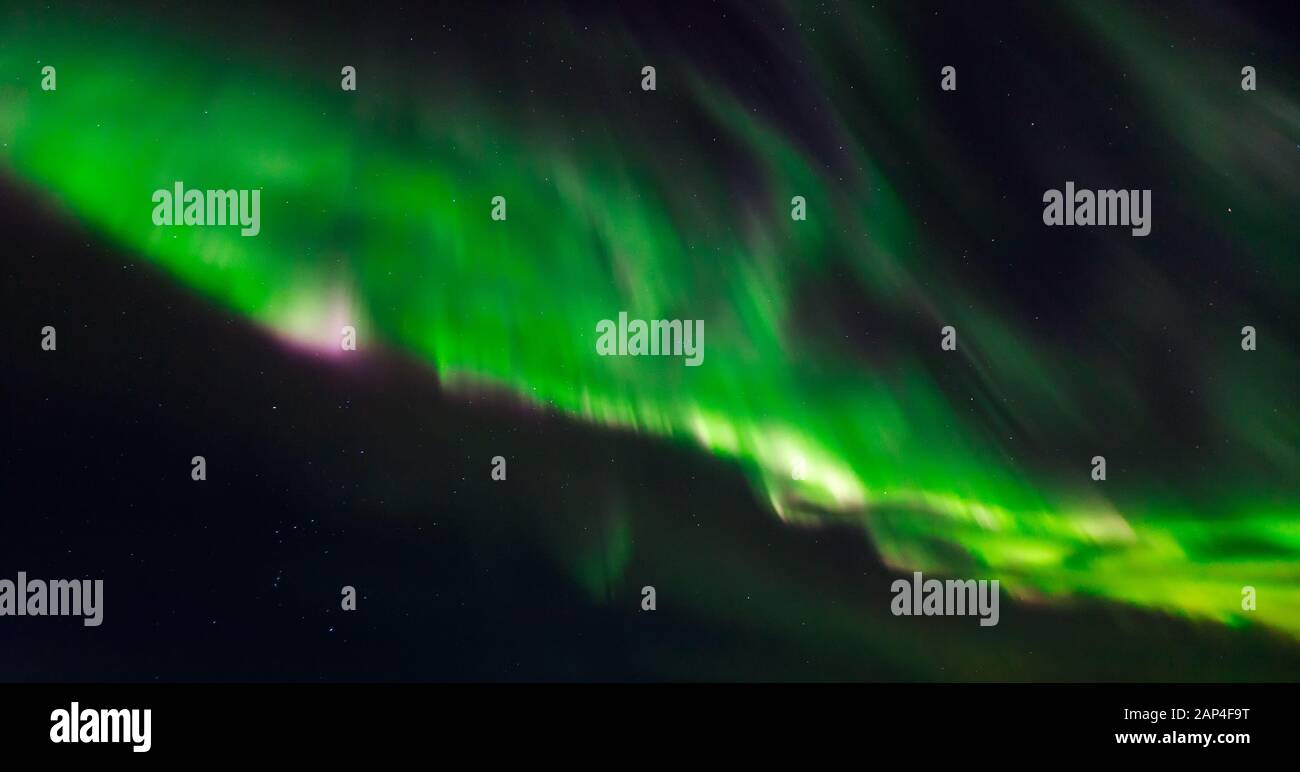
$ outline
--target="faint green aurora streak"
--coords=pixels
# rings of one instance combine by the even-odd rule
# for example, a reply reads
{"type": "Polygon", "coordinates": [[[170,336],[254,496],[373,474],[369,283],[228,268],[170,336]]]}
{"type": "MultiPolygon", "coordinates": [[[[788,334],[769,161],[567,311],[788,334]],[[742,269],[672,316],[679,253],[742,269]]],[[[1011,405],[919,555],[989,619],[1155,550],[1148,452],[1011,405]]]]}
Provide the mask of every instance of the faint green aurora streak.
{"type": "MultiPolygon", "coordinates": [[[[320,67],[314,84],[268,65],[243,64],[161,34],[119,29],[93,42],[52,20],[40,37],[11,24],[0,36],[0,158],[8,174],[39,188],[98,231],[160,265],[186,284],[289,340],[324,350],[336,348],[339,326],[354,323],[364,339],[410,351],[429,363],[448,389],[502,388],[528,403],[594,422],[691,443],[742,464],[778,514],[791,522],[849,521],[863,526],[886,561],[896,567],[990,575],[1019,598],[1093,597],[1239,624],[1241,585],[1251,584],[1267,599],[1253,619],[1300,636],[1300,517],[1290,491],[1259,493],[1250,479],[1184,487],[1158,483],[1131,491],[1123,504],[1012,455],[940,387],[922,351],[874,370],[829,341],[802,333],[794,319],[793,276],[819,276],[832,253],[847,254],[871,300],[893,315],[915,306],[962,329],[966,363],[999,390],[1016,383],[1022,403],[1068,427],[1083,421],[1068,395],[1087,367],[1067,365],[977,297],[917,280],[917,224],[864,149],[846,137],[857,178],[834,179],[795,142],[702,75],[692,75],[688,96],[760,171],[761,190],[740,196],[714,168],[708,148],[654,144],[607,126],[591,126],[579,146],[563,142],[566,123],[443,85],[412,101],[371,76],[357,96],[339,93],[335,66],[320,67]],[[639,318],[705,318],[706,365],[687,369],[677,359],[601,359],[594,354],[595,322],[624,310],[639,318]],[[148,195],[178,180],[194,187],[263,188],[261,235],[242,239],[234,228],[155,228],[148,195]],[[58,63],[59,91],[46,95],[36,86],[41,61],[58,63]],[[808,197],[809,222],[791,223],[787,205],[792,194],[808,197]],[[489,220],[489,201],[497,194],[509,199],[508,223],[489,220]],[[807,459],[807,479],[793,481],[789,471],[800,457],[807,459]],[[660,164],[659,152],[681,154],[679,163],[660,164]]],[[[1247,441],[1275,449],[1277,465],[1297,480],[1295,406],[1289,403],[1274,425],[1252,423],[1247,441]]],[[[609,559],[624,562],[630,548],[620,520],[609,559]]],[[[1287,101],[1274,120],[1295,121],[1295,103],[1287,101]]]]}

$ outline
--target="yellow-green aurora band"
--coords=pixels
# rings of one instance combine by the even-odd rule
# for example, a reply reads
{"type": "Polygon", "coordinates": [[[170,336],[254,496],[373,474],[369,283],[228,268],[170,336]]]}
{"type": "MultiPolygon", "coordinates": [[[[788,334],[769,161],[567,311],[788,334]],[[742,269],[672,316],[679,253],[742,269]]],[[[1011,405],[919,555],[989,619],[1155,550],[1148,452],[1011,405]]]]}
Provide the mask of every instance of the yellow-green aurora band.
{"type": "MultiPolygon", "coordinates": [[[[639,93],[640,59],[615,77],[606,102],[673,97],[708,117],[728,147],[752,166],[740,190],[712,147],[645,130],[599,111],[561,116],[496,98],[491,87],[364,70],[356,94],[339,90],[341,61],[278,61],[130,24],[81,26],[50,14],[0,24],[0,166],[6,175],[211,299],[296,344],[337,351],[340,325],[355,324],[363,343],[408,351],[429,364],[448,389],[504,389],[526,403],[594,422],[693,444],[742,465],[782,519],[810,527],[828,521],[858,523],[888,563],[902,569],[998,579],[1016,597],[1056,601],[1092,597],[1232,624],[1261,623],[1300,636],[1300,531],[1294,353],[1279,330],[1245,361],[1232,328],[1181,332],[1218,336],[1220,355],[1203,366],[1217,375],[1205,409],[1248,462],[1116,475],[1102,485],[1088,479],[1090,452],[1054,458],[1018,458],[1004,435],[1095,437],[1095,424],[1143,422],[1142,380],[1117,360],[1101,379],[1061,341],[1042,338],[996,304],[935,274],[920,227],[853,129],[842,130],[844,170],[829,170],[783,129],[759,118],[706,74],[660,66],[660,92],[639,93]],[[838,282],[843,266],[878,318],[932,330],[925,342],[875,362],[800,323],[797,288],[838,282]],[[246,239],[234,228],[155,228],[149,195],[178,181],[195,188],[262,188],[262,233],[246,239]],[[624,310],[637,319],[705,319],[705,364],[687,369],[678,358],[596,357],[595,324],[624,310]],[[961,331],[959,354],[940,352],[938,328],[949,323],[961,331]],[[1112,412],[1089,415],[1080,394],[1101,388],[1112,412]],[[1020,413],[1006,433],[986,427],[1007,409],[996,394],[1020,413]],[[489,201],[499,194],[508,199],[508,221],[492,222],[489,201]],[[57,65],[58,91],[40,90],[40,67],[57,65]],[[805,195],[810,218],[792,223],[788,201],[805,195]],[[940,381],[956,370],[971,394],[961,399],[940,381]],[[1258,611],[1241,611],[1244,585],[1258,590],[1258,611]],[[807,479],[792,480],[791,469],[802,457],[807,479]]],[[[1296,279],[1279,223],[1295,214],[1253,192],[1258,160],[1221,154],[1217,128],[1238,124],[1300,136],[1296,102],[1271,92],[1245,107],[1215,96],[1213,85],[1130,42],[1128,25],[1089,18],[1099,35],[1114,34],[1116,56],[1137,58],[1153,99],[1171,99],[1171,141],[1234,173],[1225,181],[1253,203],[1259,259],[1296,279]],[[1201,128],[1188,130],[1173,113],[1192,105],[1201,128]]],[[[854,25],[808,33],[809,56],[821,66],[901,67],[874,46],[853,47],[852,37],[890,35],[865,13],[854,25]]],[[[824,106],[830,115],[852,95],[828,85],[824,106]]],[[[616,538],[607,561],[617,566],[631,547],[616,538]]],[[[1218,183],[1189,171],[1188,185],[1218,183]]],[[[879,87],[901,89],[906,72],[879,87]]],[[[1116,335],[1155,335],[1148,327],[1116,335]]],[[[1280,189],[1295,194],[1294,175],[1280,189]]]]}

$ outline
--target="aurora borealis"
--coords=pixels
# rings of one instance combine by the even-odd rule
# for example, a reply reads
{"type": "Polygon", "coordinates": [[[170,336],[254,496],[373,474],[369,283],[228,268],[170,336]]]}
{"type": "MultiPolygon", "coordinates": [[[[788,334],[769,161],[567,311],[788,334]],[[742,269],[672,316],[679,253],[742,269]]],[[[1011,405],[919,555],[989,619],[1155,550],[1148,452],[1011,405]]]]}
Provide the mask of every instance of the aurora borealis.
{"type": "MultiPolygon", "coordinates": [[[[942,59],[943,41],[916,10],[789,3],[685,31],[685,11],[602,11],[583,23],[564,10],[505,9],[530,23],[500,29],[500,47],[450,32],[459,45],[392,48],[391,41],[305,20],[279,48],[208,18],[6,9],[0,20],[0,172],[5,184],[151,269],[154,281],[277,340],[280,358],[328,358],[334,378],[356,378],[384,357],[414,361],[431,376],[428,400],[484,398],[482,408],[544,415],[712,459],[698,475],[738,469],[783,533],[861,541],[893,571],[998,579],[1009,600],[1031,608],[1122,607],[1299,643],[1300,624],[1300,422],[1295,208],[1300,198],[1300,104],[1294,60],[1241,60],[1242,39],[1273,37],[1246,18],[1211,26],[1192,10],[1166,17],[1120,4],[1080,2],[1031,8],[1024,29],[1050,30],[1044,39],[1000,42],[992,26],[971,31],[999,53],[995,64],[942,59]],[[1135,240],[1124,230],[1080,234],[1042,228],[1039,194],[1069,178],[1087,185],[1154,188],[1152,236],[1135,240]],[[150,192],[181,181],[193,187],[261,189],[261,233],[245,239],[236,228],[157,228],[151,220],[150,192]],[[698,368],[671,359],[597,357],[595,324],[622,311],[643,319],[705,319],[707,354],[698,368]],[[1066,34],[1079,70],[1063,72],[1047,37],[1066,34]],[[339,352],[340,326],[356,326],[360,351],[339,352]],[[958,66],[958,91],[938,91],[942,64],[958,66]],[[1259,91],[1240,90],[1240,67],[1260,67],[1259,91]],[[40,66],[57,66],[57,91],[40,91],[40,66]],[[357,66],[358,90],[339,90],[341,66],[357,66]],[[657,66],[657,91],[639,89],[641,65],[657,66]],[[1108,480],[1089,479],[1092,456],[1108,458],[1108,480]],[[958,351],[940,350],[940,328],[956,328],[958,351]],[[1258,350],[1240,349],[1242,326],[1258,329],[1258,350]],[[790,219],[791,197],[806,197],[807,221],[790,219]],[[508,200],[508,220],[489,218],[493,196],[508,200]],[[1012,87],[996,77],[1011,67],[1030,74],[1012,87]],[[1258,609],[1242,611],[1242,587],[1257,589],[1258,609]]],[[[601,521],[600,539],[560,539],[554,555],[595,603],[608,602],[613,588],[651,583],[696,612],[815,639],[875,640],[876,652],[905,647],[906,636],[864,621],[845,575],[811,580],[762,563],[761,553],[677,545],[645,491],[612,490],[603,502],[555,501],[566,519],[601,521]],[[639,559],[661,570],[654,582],[627,574],[639,559]]],[[[914,663],[902,669],[919,677],[941,677],[914,663]]]]}

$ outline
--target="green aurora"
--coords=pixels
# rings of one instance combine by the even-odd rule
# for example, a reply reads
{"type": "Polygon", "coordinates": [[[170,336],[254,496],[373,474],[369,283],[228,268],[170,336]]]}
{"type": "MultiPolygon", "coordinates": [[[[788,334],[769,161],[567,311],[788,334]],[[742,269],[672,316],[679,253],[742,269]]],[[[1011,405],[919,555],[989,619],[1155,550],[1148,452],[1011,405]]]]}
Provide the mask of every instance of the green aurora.
{"type": "MultiPolygon", "coordinates": [[[[862,11],[841,25],[805,25],[809,67],[828,84],[819,99],[838,132],[842,168],[832,171],[779,125],[755,113],[707,73],[660,66],[658,94],[639,92],[639,58],[619,55],[611,66],[608,101],[563,115],[494,95],[491,87],[361,67],[358,93],[339,91],[339,62],[270,61],[127,22],[76,25],[64,19],[15,17],[0,26],[0,166],[8,177],[204,296],[301,348],[336,351],[340,325],[355,324],[362,346],[398,349],[427,363],[447,390],[490,390],[591,423],[697,446],[740,465],[777,516],[800,528],[829,522],[857,524],[890,567],[998,579],[1015,598],[1059,603],[1092,598],[1233,625],[1262,624],[1300,637],[1300,464],[1295,355],[1281,328],[1262,328],[1260,350],[1243,356],[1237,344],[1238,317],[1226,312],[1180,333],[1214,341],[1201,373],[1216,373],[1203,409],[1239,456],[1217,455],[1193,468],[1134,459],[1126,475],[1114,454],[1108,483],[1088,480],[1099,404],[1123,424],[1150,425],[1140,376],[1103,343],[1084,357],[1032,327],[996,299],[943,279],[924,225],[872,154],[863,122],[897,120],[855,114],[839,67],[879,74],[905,41],[879,17],[862,11]],[[878,316],[927,331],[926,347],[900,347],[884,362],[867,361],[805,313],[798,289],[836,282],[845,266],[878,316]],[[179,180],[194,188],[262,188],[262,233],[243,239],[236,228],[158,228],[150,221],[150,194],[179,180]],[[705,364],[687,369],[678,358],[600,358],[594,352],[596,322],[624,310],[637,319],[705,319],[705,364]],[[743,186],[711,147],[618,119],[620,105],[654,97],[692,106],[752,169],[743,186]],[[958,354],[939,351],[939,328],[950,323],[960,331],[958,354]],[[1024,454],[1011,433],[1041,450],[1063,435],[1070,452],[1024,454]],[[810,218],[794,223],[788,215],[792,195],[806,196],[810,218]],[[58,91],[40,91],[40,67],[57,65],[58,91]],[[1241,611],[1242,586],[1258,589],[1258,611],[1241,611]],[[490,220],[491,198],[508,199],[508,221],[490,220]],[[1094,383],[1101,349],[1114,354],[1102,385],[1094,383]],[[790,471],[803,458],[807,477],[794,481],[790,471]]],[[[1203,73],[1238,65],[1212,55],[1176,60],[1140,39],[1159,32],[1115,9],[1080,4],[1077,17],[1121,66],[1146,73],[1132,84],[1169,120],[1169,144],[1186,152],[1189,191],[1227,185],[1250,214],[1214,226],[1275,271],[1278,285],[1295,288],[1294,239],[1277,225],[1294,217],[1297,172],[1230,149],[1241,134],[1300,138],[1300,108],[1274,81],[1243,107],[1203,73]],[[1194,127],[1175,117],[1194,111],[1203,118],[1194,127]]],[[[599,560],[577,557],[574,570],[597,595],[600,573],[626,563],[634,546],[619,526],[599,560]]],[[[910,75],[861,81],[903,106],[910,75]]],[[[1127,335],[1159,336],[1149,319],[1127,335]]],[[[933,164],[953,151],[936,138],[933,164]]]]}

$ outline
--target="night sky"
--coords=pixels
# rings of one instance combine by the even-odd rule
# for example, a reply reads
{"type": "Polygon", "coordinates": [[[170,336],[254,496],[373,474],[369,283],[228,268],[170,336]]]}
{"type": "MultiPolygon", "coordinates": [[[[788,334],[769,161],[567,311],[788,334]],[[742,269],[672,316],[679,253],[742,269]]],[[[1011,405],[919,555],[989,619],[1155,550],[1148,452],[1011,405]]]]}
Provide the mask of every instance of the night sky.
{"type": "Polygon", "coordinates": [[[0,681],[1294,680],[1300,665],[1300,381],[1296,203],[1300,201],[1300,103],[1291,11],[1271,3],[980,3],[695,3],[612,4],[227,4],[208,10],[81,3],[0,10],[0,344],[5,440],[0,451],[0,577],[103,578],[104,625],[85,629],[77,618],[0,618],[0,681]],[[150,193],[180,180],[196,188],[261,188],[261,231],[153,224],[150,193]],[[891,582],[912,575],[1001,581],[1001,621],[891,615],[891,582]],[[645,319],[704,319],[705,359],[597,357],[595,324],[624,310],[645,319]],[[1152,190],[1152,229],[1044,226],[1042,194],[1069,181],[1086,188],[1152,190]],[[357,327],[358,351],[339,349],[339,325],[357,327]],[[339,89],[342,66],[357,67],[357,91],[339,89]],[[808,220],[791,220],[791,196],[806,196],[808,220]],[[957,91],[939,89],[944,65],[957,67],[957,91]],[[341,587],[358,589],[357,611],[340,609],[341,587]],[[43,65],[57,66],[57,90],[41,90],[43,65]],[[41,350],[43,326],[57,327],[57,351],[41,350]],[[940,349],[943,326],[956,327],[958,350],[940,349]],[[508,219],[490,219],[494,195],[508,199],[508,219]],[[642,66],[656,66],[657,90],[642,91],[642,66]],[[1257,68],[1258,90],[1240,88],[1244,65],[1257,68]],[[191,480],[193,455],[206,457],[207,480],[191,480]],[[1107,480],[1090,478],[1094,455],[1108,459],[1107,480]],[[491,479],[493,456],[508,460],[507,480],[491,479]],[[656,587],[657,609],[642,610],[642,586],[656,587]],[[1258,348],[1242,350],[1242,326],[1256,328],[1258,348]],[[1241,608],[1243,586],[1257,588],[1257,609],[1241,608]]]}

